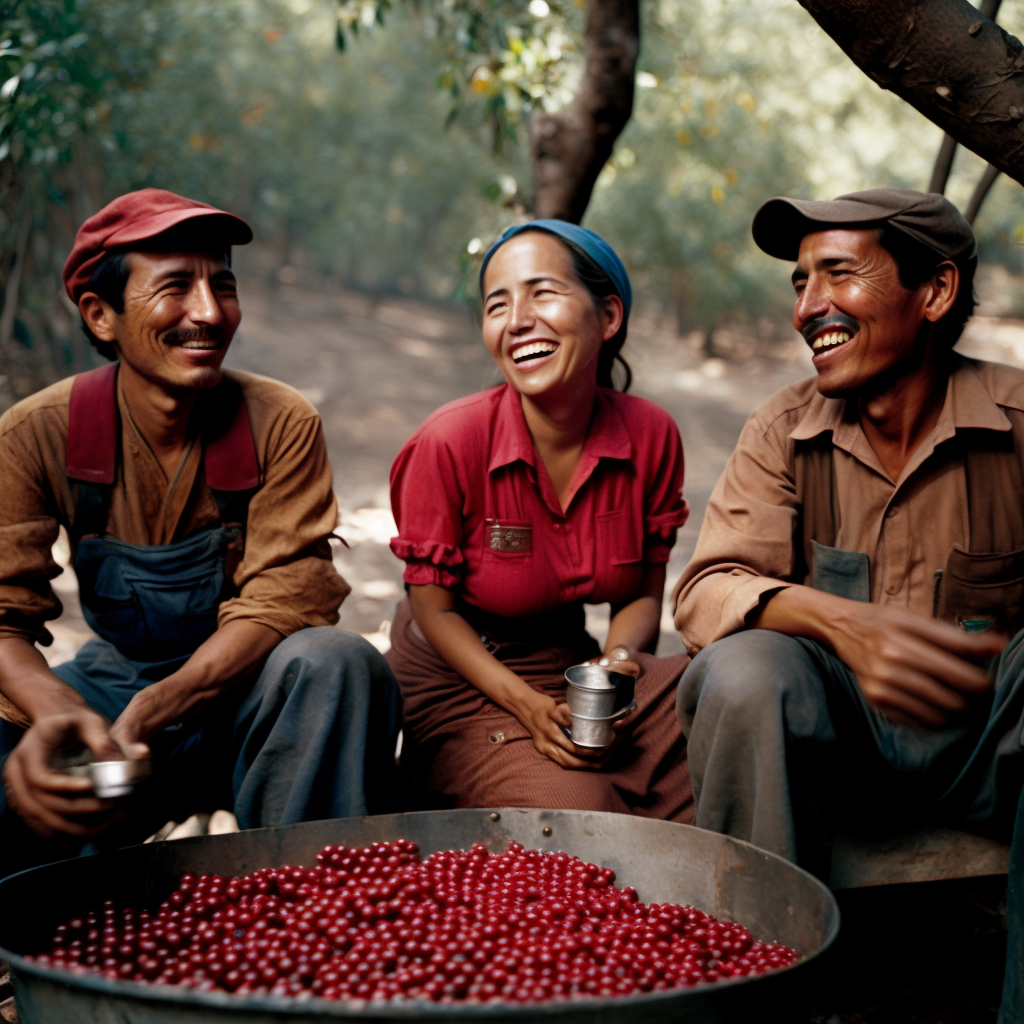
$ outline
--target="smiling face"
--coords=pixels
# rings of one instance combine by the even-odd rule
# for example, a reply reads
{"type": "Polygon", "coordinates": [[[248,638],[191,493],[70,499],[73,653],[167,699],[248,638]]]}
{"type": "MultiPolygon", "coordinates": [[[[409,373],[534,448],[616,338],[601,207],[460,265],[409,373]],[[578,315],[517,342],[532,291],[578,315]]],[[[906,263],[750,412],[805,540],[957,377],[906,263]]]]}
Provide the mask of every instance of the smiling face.
{"type": "Polygon", "coordinates": [[[797,296],[792,322],[811,347],[820,392],[831,397],[888,386],[891,381],[925,371],[927,332],[921,327],[944,316],[956,294],[957,278],[951,263],[943,264],[937,277],[910,291],[900,283],[895,259],[879,244],[875,229],[834,229],[809,234],[802,239],[793,281],[797,296]]]}
{"type": "Polygon", "coordinates": [[[137,375],[169,392],[185,389],[201,389],[215,386],[221,379],[220,367],[241,319],[236,282],[225,253],[187,252],[130,252],[127,257],[131,272],[125,285],[123,312],[118,312],[92,292],[82,296],[79,305],[84,321],[99,340],[113,342],[126,375],[137,375]]]}
{"type": "Polygon", "coordinates": [[[585,285],[575,275],[571,253],[554,235],[538,231],[525,231],[503,244],[489,261],[484,279],[483,340],[506,380],[521,394],[532,397],[565,392],[568,388],[596,387],[597,363],[602,345],[616,334],[623,320],[621,299],[613,295],[599,306],[585,285]]]}

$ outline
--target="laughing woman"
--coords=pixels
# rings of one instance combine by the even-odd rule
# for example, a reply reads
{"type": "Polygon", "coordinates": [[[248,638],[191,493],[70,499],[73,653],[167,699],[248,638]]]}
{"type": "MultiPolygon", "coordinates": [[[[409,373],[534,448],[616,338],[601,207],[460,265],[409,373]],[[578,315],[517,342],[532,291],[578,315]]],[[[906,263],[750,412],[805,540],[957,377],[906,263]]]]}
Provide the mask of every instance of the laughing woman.
{"type": "Polygon", "coordinates": [[[668,554],[688,511],[682,496],[683,458],[679,434],[669,415],[653,404],[612,389],[612,369],[625,339],[632,292],[625,269],[615,252],[594,232],[560,221],[542,220],[508,230],[485,256],[481,273],[484,342],[507,383],[442,407],[405,444],[391,471],[392,502],[399,533],[391,548],[406,564],[407,597],[394,620],[389,662],[403,690],[405,722],[403,761],[424,805],[473,807],[506,805],[615,811],[678,821],[690,821],[692,800],[684,744],[674,713],[675,687],[687,657],[655,658],[668,554]],[[637,677],[637,711],[622,723],[612,747],[598,757],[574,746],[562,728],[570,724],[563,673],[568,666],[603,656],[637,677]],[[604,651],[585,630],[583,605],[608,603],[613,614],[604,651]]]}

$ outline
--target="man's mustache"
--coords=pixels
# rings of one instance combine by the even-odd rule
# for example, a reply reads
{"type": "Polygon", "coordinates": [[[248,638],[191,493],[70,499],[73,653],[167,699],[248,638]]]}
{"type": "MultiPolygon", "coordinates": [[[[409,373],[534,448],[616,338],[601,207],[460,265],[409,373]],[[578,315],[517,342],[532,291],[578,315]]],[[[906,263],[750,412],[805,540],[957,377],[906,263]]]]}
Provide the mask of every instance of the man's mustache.
{"type": "Polygon", "coordinates": [[[856,334],[859,330],[859,323],[853,318],[841,313],[837,313],[808,322],[801,328],[800,333],[809,344],[813,337],[825,328],[841,328],[851,335],[856,334]]]}
{"type": "Polygon", "coordinates": [[[226,333],[224,329],[216,325],[200,328],[182,328],[169,331],[163,337],[163,343],[168,344],[179,344],[191,341],[211,341],[221,343],[226,342],[226,333]]]}

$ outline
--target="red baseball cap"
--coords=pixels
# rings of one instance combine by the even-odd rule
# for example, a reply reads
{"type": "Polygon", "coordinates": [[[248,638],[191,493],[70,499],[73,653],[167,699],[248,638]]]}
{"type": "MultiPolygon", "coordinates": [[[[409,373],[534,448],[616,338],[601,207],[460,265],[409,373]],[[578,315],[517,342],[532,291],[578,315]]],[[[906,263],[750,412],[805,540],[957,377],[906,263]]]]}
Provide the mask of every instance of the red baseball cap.
{"type": "Polygon", "coordinates": [[[251,227],[241,218],[203,203],[160,189],[148,188],[120,196],[84,222],[77,233],[75,243],[63,269],[62,278],[68,295],[75,304],[86,289],[98,264],[110,250],[153,239],[184,222],[204,218],[203,231],[226,245],[246,244],[254,238],[251,227]]]}

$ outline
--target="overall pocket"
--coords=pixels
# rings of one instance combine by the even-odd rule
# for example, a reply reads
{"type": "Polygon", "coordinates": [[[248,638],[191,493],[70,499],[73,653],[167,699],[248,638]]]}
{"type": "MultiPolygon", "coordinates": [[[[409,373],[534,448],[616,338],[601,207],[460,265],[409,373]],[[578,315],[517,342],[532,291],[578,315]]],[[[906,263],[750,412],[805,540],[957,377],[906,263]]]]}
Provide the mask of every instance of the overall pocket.
{"type": "Polygon", "coordinates": [[[962,626],[973,631],[986,628],[986,623],[1012,636],[1024,626],[1024,549],[1005,553],[975,554],[954,548],[950,551],[945,569],[938,582],[936,617],[962,626]]]}
{"type": "Polygon", "coordinates": [[[813,563],[811,586],[817,590],[860,602],[870,602],[870,562],[866,553],[835,548],[812,541],[813,563]]]}

